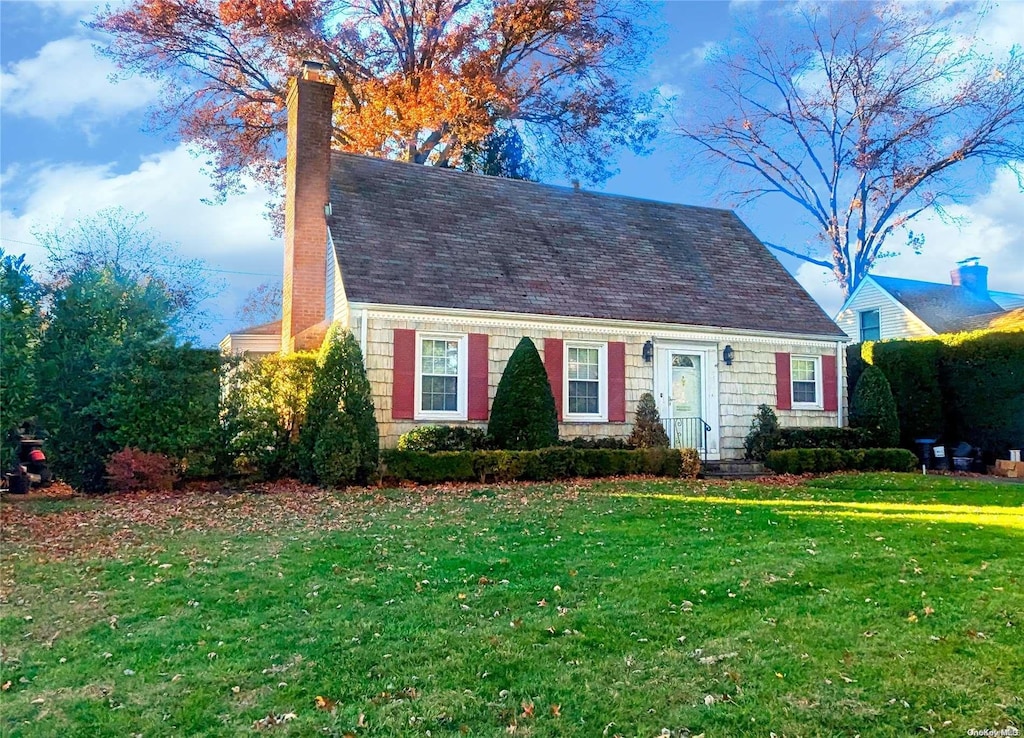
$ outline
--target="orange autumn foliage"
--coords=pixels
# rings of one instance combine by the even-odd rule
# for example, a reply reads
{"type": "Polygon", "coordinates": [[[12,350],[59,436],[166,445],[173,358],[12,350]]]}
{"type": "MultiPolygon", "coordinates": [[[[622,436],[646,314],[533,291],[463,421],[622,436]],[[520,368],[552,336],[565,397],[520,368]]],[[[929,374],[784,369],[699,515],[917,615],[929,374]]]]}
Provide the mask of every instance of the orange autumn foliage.
{"type": "Polygon", "coordinates": [[[568,172],[596,182],[610,175],[609,154],[618,146],[642,150],[656,132],[650,97],[632,93],[625,79],[640,66],[650,46],[650,34],[638,20],[646,11],[634,0],[612,3],[601,0],[288,0],[134,0],[126,8],[101,11],[91,25],[110,34],[111,42],[104,52],[125,73],[152,76],[165,83],[157,118],[176,123],[183,139],[200,144],[213,155],[223,188],[238,180],[231,177],[243,170],[266,182],[277,182],[287,83],[306,58],[325,63],[327,77],[336,84],[334,145],[351,152],[445,166],[460,166],[466,147],[477,146],[495,131],[514,125],[525,131],[536,152],[568,172]]]}

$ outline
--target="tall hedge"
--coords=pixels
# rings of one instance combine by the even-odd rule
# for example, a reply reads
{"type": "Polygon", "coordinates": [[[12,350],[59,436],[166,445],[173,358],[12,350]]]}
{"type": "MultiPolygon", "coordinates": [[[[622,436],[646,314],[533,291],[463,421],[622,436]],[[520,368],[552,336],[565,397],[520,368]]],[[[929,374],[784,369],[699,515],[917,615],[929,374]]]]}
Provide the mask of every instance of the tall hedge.
{"type": "Polygon", "coordinates": [[[355,483],[366,484],[375,476],[379,457],[379,436],[369,384],[359,346],[351,332],[335,323],[330,329],[320,351],[307,405],[305,423],[300,432],[300,471],[306,480],[328,486],[338,486],[355,483]]]}
{"type": "Polygon", "coordinates": [[[938,435],[947,446],[965,441],[982,448],[987,459],[1006,457],[1007,449],[1024,447],[1024,332],[1019,325],[1011,323],[1008,330],[947,334],[927,339],[904,339],[860,344],[850,348],[848,380],[853,388],[858,365],[874,364],[885,374],[891,384],[902,429],[901,443],[910,449],[914,438],[938,435]]]}
{"type": "Polygon", "coordinates": [[[940,375],[946,412],[946,437],[950,442],[964,440],[983,449],[989,457],[1008,458],[1008,448],[1024,448],[1024,331],[972,334],[950,337],[943,348],[940,375]]]}
{"type": "Polygon", "coordinates": [[[529,450],[554,446],[558,439],[558,428],[555,401],[543,363],[531,338],[523,337],[509,359],[499,383],[492,406],[488,432],[496,448],[514,450],[529,450]]]}
{"type": "Polygon", "coordinates": [[[920,340],[916,341],[888,341],[875,343],[872,352],[873,365],[882,371],[889,383],[896,405],[900,428],[900,446],[907,448],[915,448],[915,438],[938,438],[944,431],[943,400],[939,368],[943,343],[937,340],[920,340]]]}
{"type": "Polygon", "coordinates": [[[874,366],[867,366],[861,375],[854,392],[851,404],[850,417],[851,426],[864,429],[872,434],[874,445],[881,448],[895,447],[899,441],[900,433],[896,404],[886,376],[880,369],[874,366]]]}
{"type": "Polygon", "coordinates": [[[77,272],[56,292],[38,348],[39,367],[36,400],[41,425],[51,434],[46,453],[57,476],[85,492],[105,489],[106,461],[111,454],[125,447],[169,455],[201,472],[210,472],[217,440],[218,363],[215,354],[176,345],[169,326],[170,314],[167,295],[156,282],[138,283],[115,269],[107,268],[77,272]]]}

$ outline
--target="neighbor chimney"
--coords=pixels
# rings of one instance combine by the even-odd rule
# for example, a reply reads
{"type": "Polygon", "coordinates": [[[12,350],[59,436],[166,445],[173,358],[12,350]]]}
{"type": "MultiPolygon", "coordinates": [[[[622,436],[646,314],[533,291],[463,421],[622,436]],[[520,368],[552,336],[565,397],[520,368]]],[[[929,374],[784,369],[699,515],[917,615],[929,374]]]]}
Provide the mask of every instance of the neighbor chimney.
{"type": "Polygon", "coordinates": [[[988,267],[980,265],[978,257],[971,257],[957,263],[957,267],[951,271],[951,281],[953,286],[961,286],[977,297],[984,298],[989,298],[988,283],[987,285],[988,267]]]}
{"type": "Polygon", "coordinates": [[[324,81],[322,74],[323,65],[315,62],[304,62],[300,76],[291,82],[287,100],[287,139],[285,185],[285,237],[281,336],[283,353],[314,347],[305,345],[299,334],[325,320],[327,226],[324,207],[329,203],[330,151],[333,130],[332,117],[334,85],[324,81]]]}

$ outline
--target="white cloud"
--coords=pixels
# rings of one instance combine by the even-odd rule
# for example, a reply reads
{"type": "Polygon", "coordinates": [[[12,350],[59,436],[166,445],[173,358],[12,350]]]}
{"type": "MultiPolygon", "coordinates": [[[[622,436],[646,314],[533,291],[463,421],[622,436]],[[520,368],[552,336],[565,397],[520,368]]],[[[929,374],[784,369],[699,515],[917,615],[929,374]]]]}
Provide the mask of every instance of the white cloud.
{"type": "Polygon", "coordinates": [[[76,35],[48,42],[32,57],[9,63],[0,76],[0,101],[6,114],[34,117],[53,122],[73,115],[83,115],[87,117],[111,117],[142,108],[155,101],[159,91],[159,83],[149,79],[136,77],[114,83],[110,79],[117,69],[109,60],[97,56],[90,39],[76,35]]]}
{"type": "Polygon", "coordinates": [[[191,155],[185,145],[142,159],[137,169],[118,175],[110,165],[90,166],[71,163],[6,169],[1,175],[4,186],[4,206],[0,219],[4,250],[13,253],[25,253],[38,274],[44,270],[45,254],[34,242],[33,229],[67,223],[112,206],[147,215],[147,226],[156,231],[161,240],[175,243],[178,256],[203,259],[212,268],[231,271],[262,273],[270,276],[209,272],[210,278],[226,280],[226,288],[209,308],[216,323],[204,340],[214,342],[233,327],[235,310],[248,291],[261,282],[279,279],[283,262],[280,239],[275,237],[263,211],[270,195],[263,187],[251,186],[246,194],[231,197],[224,205],[204,205],[200,199],[213,196],[209,178],[201,172],[202,161],[191,155]]]}
{"type": "MultiPolygon", "coordinates": [[[[1012,171],[1002,167],[987,190],[979,195],[970,203],[946,208],[950,217],[944,220],[936,214],[927,214],[911,222],[912,231],[925,235],[925,242],[921,255],[905,248],[896,256],[876,261],[874,274],[948,284],[951,271],[958,261],[974,256],[979,257],[982,264],[989,267],[989,286],[991,290],[1024,293],[1024,196],[1012,171]]],[[[835,315],[842,303],[842,295],[834,279],[826,270],[806,263],[797,268],[796,278],[830,315],[835,315]]],[[[901,244],[897,233],[888,246],[894,250],[901,244]]]]}

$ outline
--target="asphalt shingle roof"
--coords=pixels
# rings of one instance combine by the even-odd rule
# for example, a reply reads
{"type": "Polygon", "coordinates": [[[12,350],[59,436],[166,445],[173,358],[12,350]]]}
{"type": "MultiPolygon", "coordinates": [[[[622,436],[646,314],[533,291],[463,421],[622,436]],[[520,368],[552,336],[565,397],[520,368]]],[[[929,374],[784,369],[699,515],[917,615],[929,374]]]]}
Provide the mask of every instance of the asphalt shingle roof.
{"type": "Polygon", "coordinates": [[[989,297],[979,295],[964,287],[891,277],[873,276],[874,281],[937,333],[943,333],[974,329],[1006,311],[989,297]]]}
{"type": "Polygon", "coordinates": [[[355,302],[630,320],[840,337],[845,335],[732,211],[679,205],[594,193],[334,152],[332,158],[330,227],[348,299],[355,302]]]}

